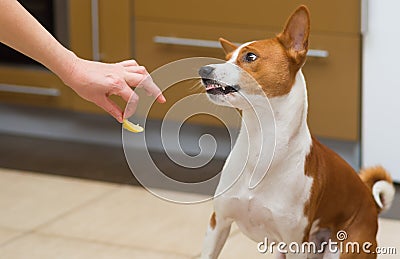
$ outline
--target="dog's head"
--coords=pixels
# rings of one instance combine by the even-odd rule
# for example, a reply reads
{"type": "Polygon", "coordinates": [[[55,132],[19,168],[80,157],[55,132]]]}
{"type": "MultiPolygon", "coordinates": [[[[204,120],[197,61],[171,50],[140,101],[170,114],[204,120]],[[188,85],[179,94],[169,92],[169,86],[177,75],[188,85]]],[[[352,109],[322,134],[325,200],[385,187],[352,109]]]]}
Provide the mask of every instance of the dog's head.
{"type": "Polygon", "coordinates": [[[249,98],[261,96],[266,96],[272,98],[285,95],[290,92],[295,81],[296,74],[305,62],[308,49],[308,40],[310,29],[310,21],[308,8],[304,6],[300,6],[289,18],[283,31],[274,38],[246,43],[240,46],[238,46],[226,40],[221,38],[220,42],[226,54],[227,62],[222,64],[213,64],[202,67],[199,71],[203,83],[210,99],[217,104],[224,105],[233,106],[237,108],[243,108],[243,98],[249,98]]]}

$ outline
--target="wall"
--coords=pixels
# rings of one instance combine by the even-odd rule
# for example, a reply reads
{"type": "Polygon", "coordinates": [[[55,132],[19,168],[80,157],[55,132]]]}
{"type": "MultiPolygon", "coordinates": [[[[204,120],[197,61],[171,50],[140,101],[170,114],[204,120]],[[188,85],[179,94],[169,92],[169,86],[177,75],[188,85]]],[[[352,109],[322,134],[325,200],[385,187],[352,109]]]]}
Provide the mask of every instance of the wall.
{"type": "Polygon", "coordinates": [[[362,129],[362,162],[363,166],[369,166],[377,164],[381,164],[389,170],[397,182],[400,182],[400,68],[400,0],[370,0],[368,3],[367,26],[364,35],[363,58],[362,129]]]}

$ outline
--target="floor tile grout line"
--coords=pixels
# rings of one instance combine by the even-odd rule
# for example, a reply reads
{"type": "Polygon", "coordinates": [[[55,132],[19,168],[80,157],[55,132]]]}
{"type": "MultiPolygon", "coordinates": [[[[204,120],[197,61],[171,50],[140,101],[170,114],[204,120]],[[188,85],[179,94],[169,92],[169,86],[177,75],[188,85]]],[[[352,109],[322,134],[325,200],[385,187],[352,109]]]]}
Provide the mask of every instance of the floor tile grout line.
{"type": "Polygon", "coordinates": [[[29,234],[30,233],[29,229],[28,231],[21,231],[20,233],[13,237],[9,239],[4,241],[5,242],[0,243],[0,248],[4,247],[9,244],[14,242],[14,241],[18,240],[23,237],[29,234]]]}
{"type": "Polygon", "coordinates": [[[0,225],[0,229],[6,230],[7,231],[11,231],[15,232],[15,235],[12,235],[11,238],[7,239],[2,242],[0,242],[0,248],[2,247],[4,243],[8,242],[10,240],[20,236],[25,232],[23,231],[7,227],[1,226],[0,225]]]}
{"type": "Polygon", "coordinates": [[[40,224],[32,228],[32,229],[20,231],[22,233],[2,243],[0,243],[0,248],[5,246],[25,236],[36,232],[40,229],[52,223],[57,221],[62,218],[82,208],[87,206],[92,203],[97,201],[100,199],[119,191],[123,185],[122,184],[117,187],[116,187],[97,196],[70,209],[66,211],[59,214],[43,223],[40,224]]]}

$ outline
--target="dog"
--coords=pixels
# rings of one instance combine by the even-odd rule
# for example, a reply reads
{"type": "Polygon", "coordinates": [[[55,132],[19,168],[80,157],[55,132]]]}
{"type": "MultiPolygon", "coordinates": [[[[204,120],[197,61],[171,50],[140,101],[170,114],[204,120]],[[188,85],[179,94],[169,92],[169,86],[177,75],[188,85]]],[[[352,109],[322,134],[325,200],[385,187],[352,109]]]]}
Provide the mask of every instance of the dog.
{"type": "Polygon", "coordinates": [[[306,61],[310,29],[310,14],[307,6],[300,6],[292,14],[287,21],[283,31],[274,38],[250,42],[238,46],[224,39],[219,40],[226,55],[227,63],[211,64],[200,68],[199,73],[204,87],[210,100],[219,105],[232,106],[242,111],[242,126],[236,142],[222,170],[219,184],[217,190],[218,196],[214,196],[214,211],[211,217],[206,235],[201,258],[218,258],[230,231],[231,225],[234,221],[241,231],[254,241],[261,242],[267,238],[272,242],[297,243],[312,242],[321,248],[322,243],[327,240],[342,241],[345,245],[351,242],[368,243],[368,251],[361,250],[358,254],[324,250],[318,252],[296,253],[278,253],[276,258],[376,258],[376,254],[372,252],[377,246],[376,237],[378,226],[377,219],[379,213],[390,208],[394,195],[394,188],[390,174],[381,167],[375,167],[362,170],[359,174],[338,155],[322,144],[311,135],[307,123],[307,113],[308,107],[306,83],[301,70],[306,61]],[[275,145],[272,163],[268,164],[263,158],[273,147],[265,146],[270,135],[262,130],[263,125],[271,124],[271,116],[267,116],[269,104],[272,108],[275,125],[275,145]],[[253,174],[266,174],[259,183],[253,186],[248,186],[253,174]],[[341,231],[345,231],[347,239],[340,239],[336,234],[341,231]],[[246,76],[247,73],[256,83],[251,82],[246,76]],[[265,165],[256,167],[258,160],[265,165]],[[244,162],[244,152],[248,152],[244,162]]]}

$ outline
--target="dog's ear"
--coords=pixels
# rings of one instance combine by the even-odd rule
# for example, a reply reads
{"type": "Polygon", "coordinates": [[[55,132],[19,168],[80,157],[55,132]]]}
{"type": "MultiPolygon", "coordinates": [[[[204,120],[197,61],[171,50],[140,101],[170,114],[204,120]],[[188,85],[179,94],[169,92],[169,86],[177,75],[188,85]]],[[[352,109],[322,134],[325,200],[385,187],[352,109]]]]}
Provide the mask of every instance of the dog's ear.
{"type": "Polygon", "coordinates": [[[306,6],[302,5],[295,10],[288,20],[284,29],[277,37],[278,39],[288,51],[289,55],[293,57],[296,62],[300,63],[304,62],[308,49],[308,41],[310,30],[310,14],[308,9],[306,6]]]}
{"type": "Polygon", "coordinates": [[[237,46],[234,44],[225,39],[221,38],[219,38],[219,41],[226,55],[227,54],[228,54],[232,52],[237,49],[238,46],[237,46]]]}

